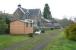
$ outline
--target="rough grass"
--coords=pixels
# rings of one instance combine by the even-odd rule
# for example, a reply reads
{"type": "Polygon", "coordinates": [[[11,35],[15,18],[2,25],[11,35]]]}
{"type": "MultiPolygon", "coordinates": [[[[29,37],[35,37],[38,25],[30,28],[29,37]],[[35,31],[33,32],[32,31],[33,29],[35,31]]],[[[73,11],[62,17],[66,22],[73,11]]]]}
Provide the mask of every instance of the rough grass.
{"type": "MultiPolygon", "coordinates": [[[[17,36],[17,35],[0,35],[0,49],[3,49],[11,46],[11,45],[15,44],[15,43],[22,42],[22,41],[26,40],[25,44],[27,44],[26,48],[25,46],[21,48],[17,48],[16,50],[29,49],[36,45],[37,43],[40,43],[40,41],[42,41],[44,38],[43,37],[45,35],[46,36],[46,34],[44,33],[40,35],[37,35],[38,36],[34,35],[34,37],[33,38],[27,37],[27,36],[19,35],[17,36]],[[27,44],[27,43],[30,42],[31,44],[27,44]],[[27,42],[27,41],[29,41],[27,42]]],[[[49,33],[51,30],[48,30],[47,33],[49,33]]]]}
{"type": "Polygon", "coordinates": [[[0,49],[8,47],[13,44],[23,41],[29,39],[27,36],[19,36],[7,35],[0,35],[0,49]]]}
{"type": "Polygon", "coordinates": [[[41,42],[48,36],[51,36],[49,34],[52,32],[57,31],[59,30],[47,30],[46,32],[36,36],[35,34],[33,38],[30,38],[26,36],[17,36],[5,35],[0,35],[0,48],[4,48],[8,47],[13,44],[26,40],[24,46],[23,46],[19,48],[13,49],[16,50],[30,50],[41,42]]]}
{"type": "Polygon", "coordinates": [[[19,48],[15,49],[17,50],[30,50],[39,44],[44,41],[44,39],[48,36],[50,36],[51,32],[57,31],[59,30],[47,30],[46,32],[39,35],[35,36],[30,40],[29,39],[30,43],[28,45],[28,43],[24,45],[26,46],[19,48]]]}
{"type": "Polygon", "coordinates": [[[64,32],[61,32],[60,35],[53,40],[52,43],[47,44],[49,45],[43,50],[76,50],[76,41],[72,41],[68,40],[63,36],[64,34],[64,32]]]}
{"type": "Polygon", "coordinates": [[[30,41],[29,39],[30,43],[28,44],[26,41],[27,44],[23,47],[15,49],[17,50],[30,50],[34,47],[39,43],[45,39],[44,37],[50,35],[48,33],[52,31],[50,30],[46,31],[46,32],[39,35],[35,35],[30,41]]]}

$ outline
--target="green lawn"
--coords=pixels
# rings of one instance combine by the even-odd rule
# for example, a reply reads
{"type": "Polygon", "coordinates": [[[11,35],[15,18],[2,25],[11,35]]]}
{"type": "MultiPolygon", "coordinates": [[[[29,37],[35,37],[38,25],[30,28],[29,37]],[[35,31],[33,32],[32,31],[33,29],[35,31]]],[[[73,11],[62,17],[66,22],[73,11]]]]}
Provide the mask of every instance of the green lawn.
{"type": "Polygon", "coordinates": [[[0,35],[0,49],[8,47],[13,44],[23,41],[29,39],[27,36],[20,36],[8,35],[0,35]]]}
{"type": "Polygon", "coordinates": [[[48,44],[48,46],[43,50],[76,50],[76,41],[72,41],[68,40],[64,37],[64,32],[61,32],[60,35],[53,40],[52,43],[48,44]]]}

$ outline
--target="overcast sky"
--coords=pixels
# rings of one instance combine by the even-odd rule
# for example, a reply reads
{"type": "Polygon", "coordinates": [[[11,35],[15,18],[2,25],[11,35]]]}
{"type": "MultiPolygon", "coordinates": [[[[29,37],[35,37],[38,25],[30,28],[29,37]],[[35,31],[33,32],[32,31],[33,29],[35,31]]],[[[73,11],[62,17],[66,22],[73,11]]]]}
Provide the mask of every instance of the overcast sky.
{"type": "Polygon", "coordinates": [[[73,16],[71,17],[76,16],[76,0],[0,0],[0,11],[4,11],[4,9],[6,13],[12,13],[17,9],[17,5],[20,3],[21,4],[23,8],[29,9],[33,9],[37,8],[41,9],[42,13],[43,11],[43,10],[45,3],[48,3],[49,4],[51,13],[54,18],[60,18],[58,19],[67,18],[65,17],[70,18],[70,16],[73,16]]]}

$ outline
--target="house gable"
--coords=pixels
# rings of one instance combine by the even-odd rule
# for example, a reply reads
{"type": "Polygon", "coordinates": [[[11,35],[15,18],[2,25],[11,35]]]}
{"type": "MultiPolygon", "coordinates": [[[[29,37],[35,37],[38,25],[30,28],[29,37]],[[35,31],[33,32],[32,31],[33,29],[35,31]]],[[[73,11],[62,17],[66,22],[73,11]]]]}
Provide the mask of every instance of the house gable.
{"type": "Polygon", "coordinates": [[[41,13],[40,9],[26,9],[22,8],[19,4],[18,7],[14,13],[13,14],[14,18],[20,19],[24,19],[22,20],[27,19],[36,19],[36,20],[41,18],[41,13]]]}
{"type": "Polygon", "coordinates": [[[13,15],[15,18],[19,19],[24,15],[22,11],[18,8],[17,9],[13,14],[13,15]]]}

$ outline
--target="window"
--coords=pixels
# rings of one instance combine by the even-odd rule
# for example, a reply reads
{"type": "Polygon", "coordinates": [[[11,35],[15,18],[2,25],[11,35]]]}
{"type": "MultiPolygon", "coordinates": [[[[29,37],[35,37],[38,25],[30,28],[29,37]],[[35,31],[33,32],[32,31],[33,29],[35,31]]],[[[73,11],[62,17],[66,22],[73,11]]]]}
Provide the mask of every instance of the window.
{"type": "Polygon", "coordinates": [[[32,23],[30,23],[31,28],[32,27],[32,23]]]}
{"type": "Polygon", "coordinates": [[[28,27],[28,23],[26,23],[26,27],[28,27]]]}

